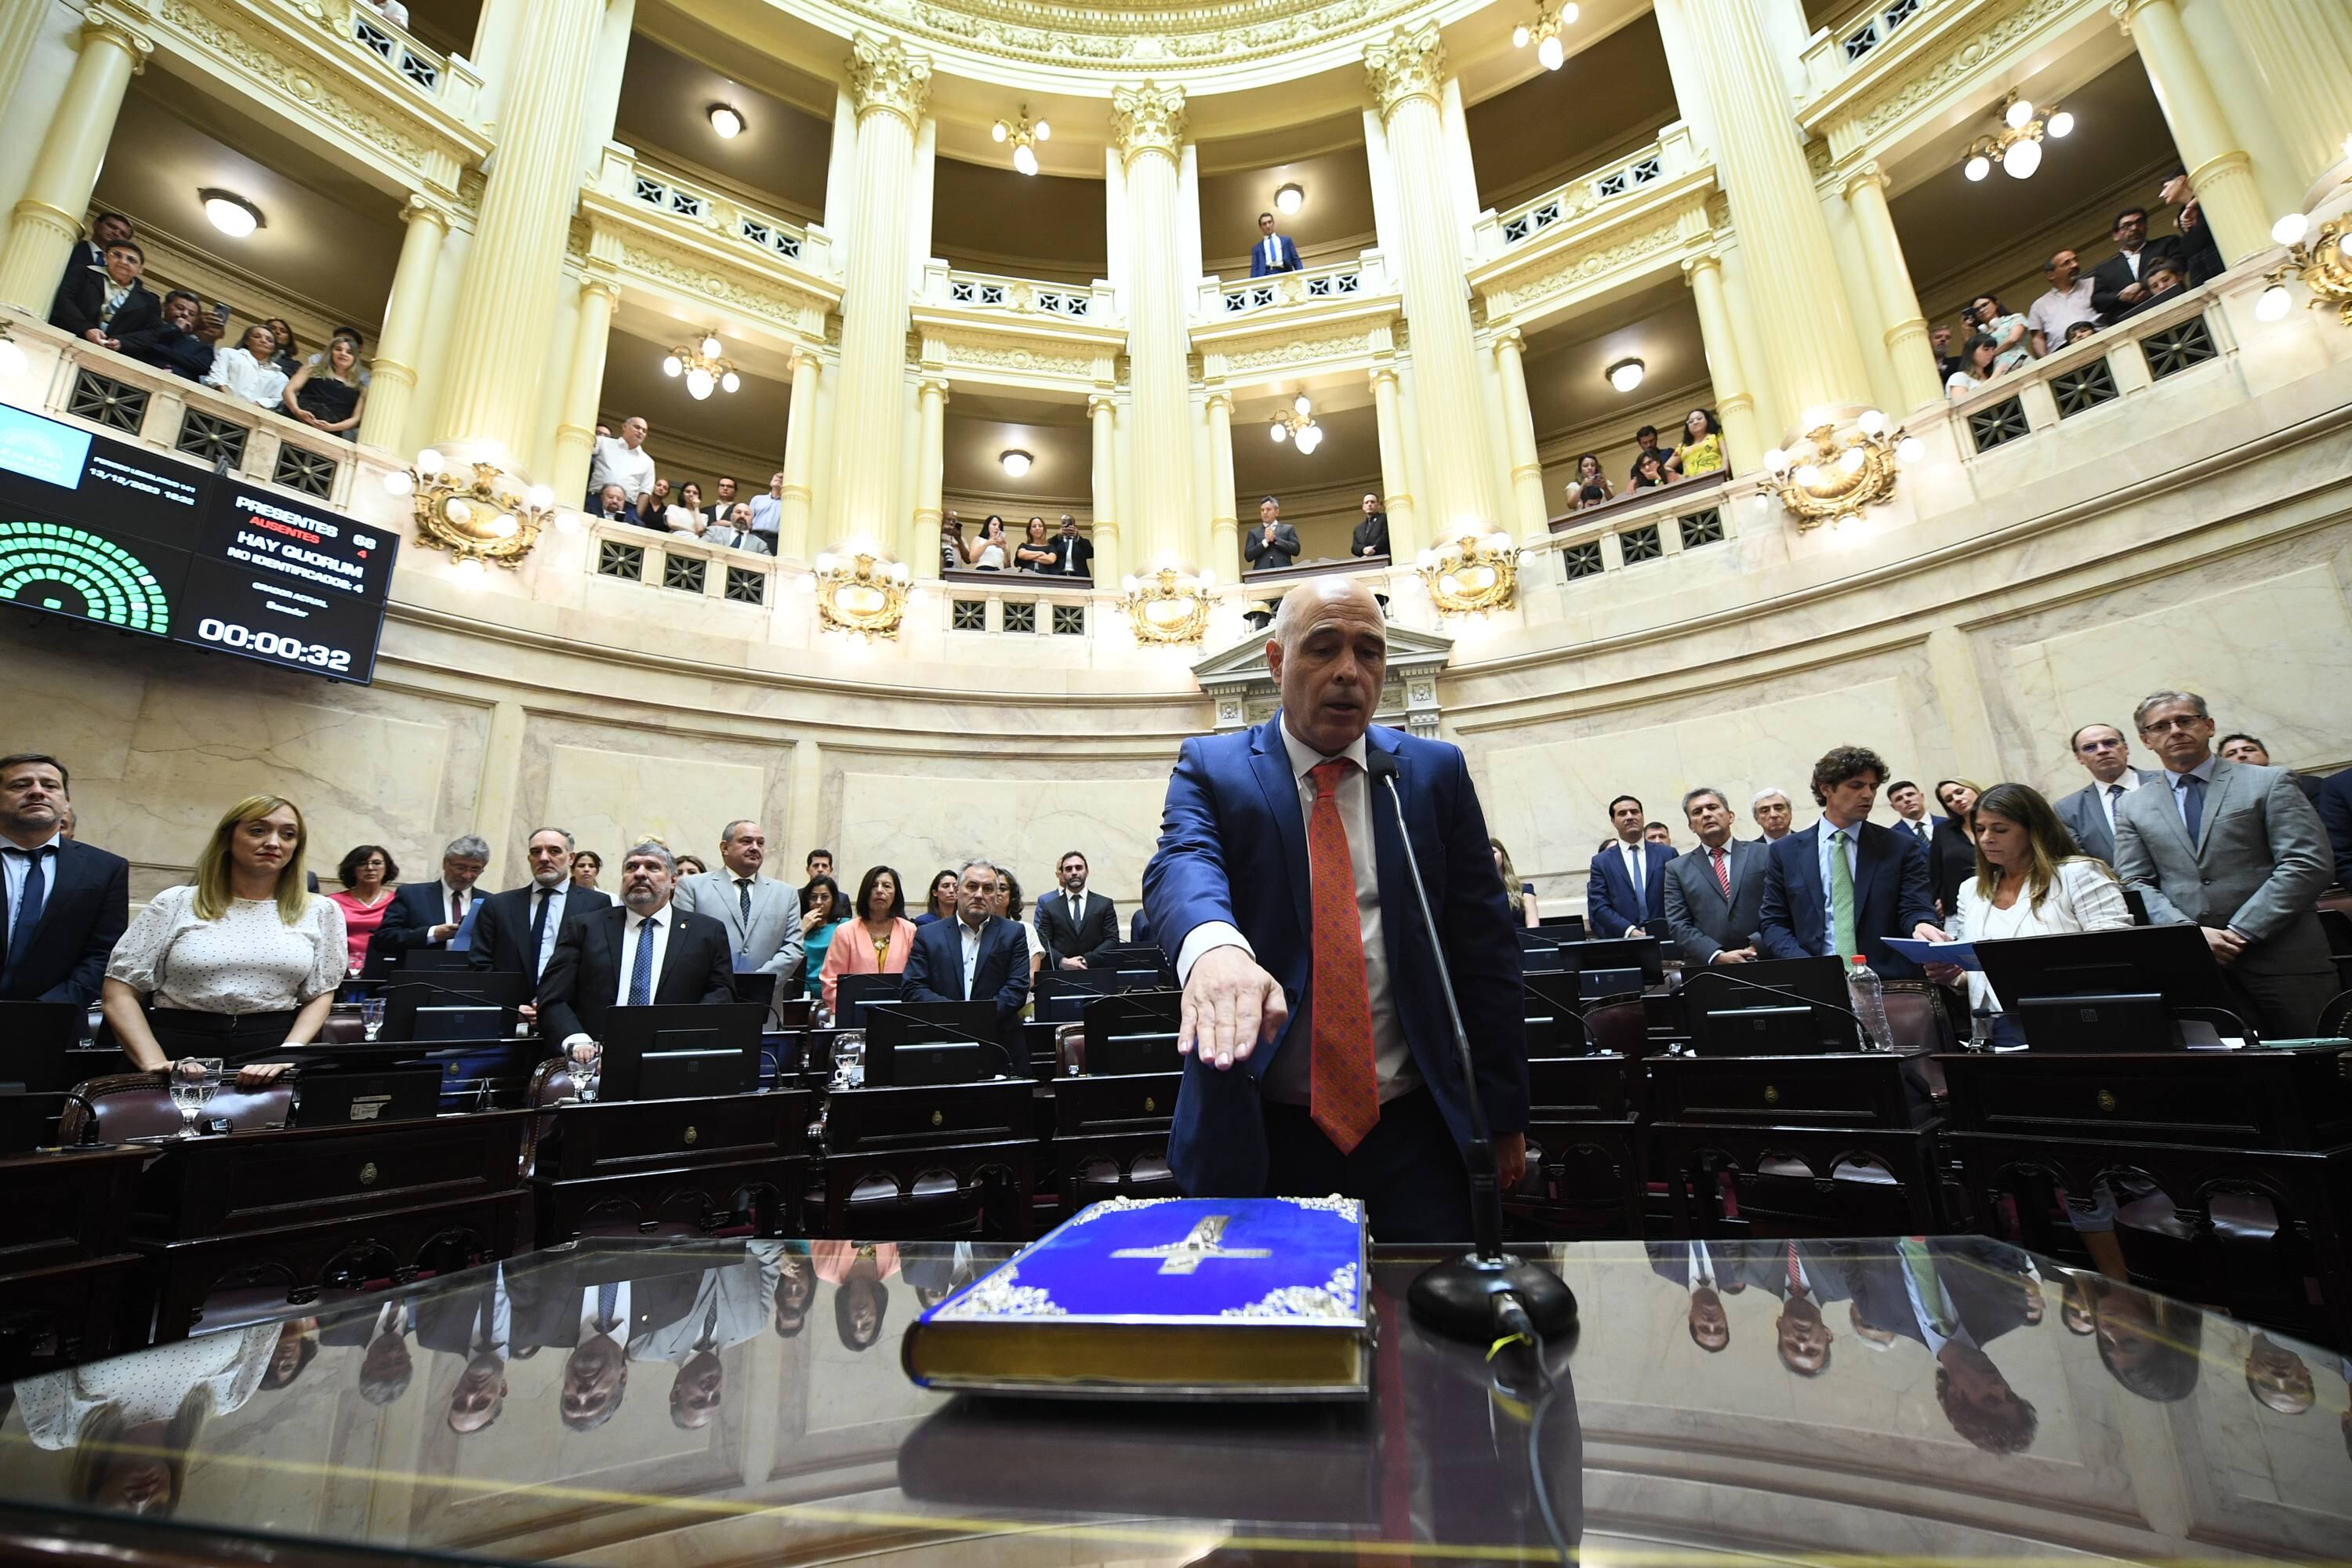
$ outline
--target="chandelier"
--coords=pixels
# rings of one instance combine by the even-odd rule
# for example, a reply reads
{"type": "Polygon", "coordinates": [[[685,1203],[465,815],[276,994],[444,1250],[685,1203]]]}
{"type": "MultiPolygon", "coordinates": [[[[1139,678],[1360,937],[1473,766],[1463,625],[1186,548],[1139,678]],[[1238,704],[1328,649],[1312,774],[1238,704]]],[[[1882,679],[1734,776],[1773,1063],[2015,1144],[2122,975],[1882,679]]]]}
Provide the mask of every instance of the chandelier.
{"type": "Polygon", "coordinates": [[[1901,463],[1919,460],[1926,449],[1919,438],[1890,427],[1884,413],[1872,407],[1858,416],[1853,432],[1841,440],[1831,423],[1822,423],[1809,431],[1798,451],[1772,448],[1764,454],[1763,462],[1772,477],[1769,484],[1803,531],[1828,522],[1840,527],[1858,521],[1864,507],[1887,500],[1893,494],[1901,463]]]}
{"type": "Polygon", "coordinates": [[[740,379],[731,363],[721,357],[722,344],[713,330],[697,343],[675,347],[662,363],[663,374],[669,378],[684,377],[688,392],[696,401],[707,400],[715,389],[732,394],[739,390],[740,379]]]}
{"type": "Polygon", "coordinates": [[[390,494],[413,498],[417,542],[450,552],[460,573],[477,576],[487,561],[512,569],[530,552],[543,527],[558,517],[553,492],[544,484],[524,489],[493,462],[471,462],[471,479],[459,479],[438,450],[427,448],[418,452],[412,468],[386,473],[383,482],[390,494]]]}
{"type": "Polygon", "coordinates": [[[2039,116],[2032,101],[2011,93],[2003,101],[2000,130],[1978,139],[1969,148],[1962,172],[1970,182],[1983,181],[1996,163],[2014,179],[2030,179],[2042,165],[2043,136],[2063,140],[2075,126],[2073,113],[2059,108],[2039,116]]]}
{"type": "Polygon", "coordinates": [[[1210,624],[1215,575],[1205,569],[1195,577],[1183,574],[1172,565],[1163,565],[1145,576],[1128,575],[1122,580],[1123,605],[1138,642],[1163,647],[1202,642],[1210,624]]]}
{"type": "Polygon", "coordinates": [[[1294,397],[1288,409],[1277,412],[1270,420],[1270,437],[1276,444],[1290,441],[1302,455],[1310,455],[1319,447],[1323,434],[1314,419],[1311,401],[1307,395],[1302,392],[1294,397]]]}
{"type": "Polygon", "coordinates": [[[1565,62],[1563,35],[1567,26],[1575,23],[1580,16],[1579,6],[1570,0],[1567,4],[1544,5],[1532,25],[1523,23],[1515,27],[1512,37],[1514,47],[1525,47],[1535,40],[1538,61],[1548,70],[1559,70],[1565,62]]]}
{"type": "Polygon", "coordinates": [[[2293,306],[2286,279],[2298,276],[2312,294],[2311,307],[2334,306],[2343,324],[2352,325],[2352,218],[2339,216],[2319,225],[2315,231],[2307,215],[2291,212],[2273,224],[2272,238],[2288,250],[2288,262],[2267,274],[2268,286],[2257,300],[2255,313],[2263,322],[2282,320],[2293,306]]]}
{"type": "Polygon", "coordinates": [[[1034,176],[1040,170],[1034,149],[1035,145],[1049,141],[1051,133],[1050,125],[1045,119],[1030,121],[1025,104],[1021,108],[1018,119],[1011,121],[999,120],[992,127],[992,136],[994,142],[1013,144],[1013,164],[1022,174],[1034,176]]]}

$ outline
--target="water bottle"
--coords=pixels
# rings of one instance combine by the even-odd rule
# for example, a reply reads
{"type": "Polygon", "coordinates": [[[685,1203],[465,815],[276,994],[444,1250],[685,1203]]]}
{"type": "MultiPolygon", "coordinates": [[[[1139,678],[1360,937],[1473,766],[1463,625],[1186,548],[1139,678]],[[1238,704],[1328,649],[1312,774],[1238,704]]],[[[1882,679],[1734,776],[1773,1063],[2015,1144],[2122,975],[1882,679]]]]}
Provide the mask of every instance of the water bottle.
{"type": "Polygon", "coordinates": [[[1848,981],[1853,1008],[1860,1019],[1869,1049],[1892,1050],[1891,1032],[1884,1002],[1881,980],[1869,966],[1864,956],[1856,954],[1851,960],[1848,981]]]}

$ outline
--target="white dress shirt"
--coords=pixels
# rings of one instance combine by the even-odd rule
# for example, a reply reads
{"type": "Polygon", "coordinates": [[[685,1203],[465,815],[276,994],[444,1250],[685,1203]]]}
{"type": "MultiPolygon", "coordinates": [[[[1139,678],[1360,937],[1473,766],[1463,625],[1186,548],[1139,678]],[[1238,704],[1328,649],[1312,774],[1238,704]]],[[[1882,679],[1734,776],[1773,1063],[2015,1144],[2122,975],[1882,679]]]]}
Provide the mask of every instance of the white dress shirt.
{"type": "Polygon", "coordinates": [[[1916,819],[1898,816],[1896,829],[1916,837],[1925,850],[1932,847],[1933,828],[1929,818],[1924,815],[1916,819]]]}
{"type": "Polygon", "coordinates": [[[1701,1288],[1717,1289],[1717,1277],[1715,1264],[1706,1244],[1690,1241],[1687,1245],[1687,1287],[1695,1290],[1701,1288]]]}
{"type": "Polygon", "coordinates": [[[959,918],[958,922],[961,944],[961,970],[964,997],[968,1001],[973,999],[972,989],[982,942],[988,922],[986,918],[978,928],[959,918]]]}
{"type": "Polygon", "coordinates": [[[1270,235],[1264,237],[1261,243],[1262,258],[1269,269],[1279,267],[1282,259],[1278,236],[1270,235]]]}
{"type": "MultiPolygon", "coordinates": [[[[1356,763],[1337,788],[1337,805],[1349,844],[1353,871],[1380,1097],[1383,1103],[1420,1086],[1422,1080],[1414,1067],[1395,1006],[1383,935],[1364,739],[1360,736],[1339,756],[1356,763]]],[[[1311,1020],[1298,1016],[1299,998],[1290,998],[1294,1012],[1285,1047],[1260,1081],[1263,1094],[1283,1103],[1307,1104],[1311,1095],[1311,1020]]],[[[1224,922],[1207,922],[1188,934],[1177,963],[1180,986],[1201,954],[1217,946],[1236,945],[1255,958],[1255,951],[1237,929],[1224,922]]],[[[1327,759],[1293,735],[1286,724],[1279,728],[1298,791],[1302,817],[1310,821],[1317,792],[1310,772],[1327,759]]]]}
{"type": "Polygon", "coordinates": [[[657,988],[664,967],[667,940],[677,917],[673,909],[667,904],[646,916],[632,910],[627,916],[614,999],[616,1005],[628,1005],[631,979],[634,973],[637,949],[650,923],[653,950],[650,969],[654,988],[657,988]]]}
{"type": "Polygon", "coordinates": [[[434,924],[453,923],[462,926],[467,915],[471,913],[478,889],[471,888],[460,889],[448,883],[445,878],[438,884],[437,897],[439,910],[434,924]],[[452,898],[456,899],[456,911],[452,914],[452,898]]]}
{"type": "MultiPolygon", "coordinates": [[[[1995,908],[1982,892],[1978,877],[1970,874],[1960,884],[1957,908],[1948,930],[1956,940],[1974,942],[2130,927],[2131,916],[2119,882],[2097,860],[2083,858],[2062,861],[2038,908],[2022,892],[2008,910],[1995,908]]],[[[1973,1010],[1999,1013],[2005,1009],[1982,972],[1970,972],[1967,977],[1973,1010]]]]}
{"type": "Polygon", "coordinates": [[[44,906],[55,895],[62,832],[56,832],[43,843],[27,850],[10,843],[0,844],[0,875],[5,875],[5,905],[7,916],[5,940],[13,940],[30,865],[36,858],[43,862],[44,906]]]}
{"type": "Polygon", "coordinates": [[[590,493],[598,493],[606,484],[620,483],[630,504],[653,488],[656,466],[653,457],[641,447],[632,449],[620,437],[598,437],[593,449],[590,493]]]}
{"type": "Polygon", "coordinates": [[[600,1287],[593,1286],[583,1287],[579,1319],[579,1330],[575,1344],[583,1344],[593,1337],[603,1334],[625,1345],[629,1336],[631,1284],[626,1279],[617,1282],[612,1321],[614,1326],[609,1330],[600,1327],[597,1321],[600,1287]]]}
{"type": "Polygon", "coordinates": [[[2126,767],[2126,771],[2111,785],[2100,784],[2095,779],[2093,784],[2096,798],[2106,818],[2111,840],[2114,835],[2116,825],[2116,811],[2121,796],[2111,792],[2112,788],[2119,788],[2125,793],[2135,792],[2140,784],[2138,773],[2135,768],[2126,767]]]}

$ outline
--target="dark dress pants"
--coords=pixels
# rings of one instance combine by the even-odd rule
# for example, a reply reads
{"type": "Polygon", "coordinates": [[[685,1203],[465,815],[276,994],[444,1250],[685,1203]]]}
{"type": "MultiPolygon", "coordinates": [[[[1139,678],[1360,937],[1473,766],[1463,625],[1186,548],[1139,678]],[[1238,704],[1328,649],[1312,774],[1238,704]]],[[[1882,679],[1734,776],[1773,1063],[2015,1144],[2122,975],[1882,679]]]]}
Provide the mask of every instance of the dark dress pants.
{"type": "Polygon", "coordinates": [[[1343,1154],[1314,1122],[1307,1106],[1262,1101],[1268,1152],[1267,1196],[1319,1196],[1335,1194],[1364,1201],[1372,1237],[1382,1243],[1468,1243],[1473,1236],[1470,1179],[1465,1158],[1430,1091],[1423,1086],[1382,1104],[1379,1121],[1353,1151],[1343,1154]]]}

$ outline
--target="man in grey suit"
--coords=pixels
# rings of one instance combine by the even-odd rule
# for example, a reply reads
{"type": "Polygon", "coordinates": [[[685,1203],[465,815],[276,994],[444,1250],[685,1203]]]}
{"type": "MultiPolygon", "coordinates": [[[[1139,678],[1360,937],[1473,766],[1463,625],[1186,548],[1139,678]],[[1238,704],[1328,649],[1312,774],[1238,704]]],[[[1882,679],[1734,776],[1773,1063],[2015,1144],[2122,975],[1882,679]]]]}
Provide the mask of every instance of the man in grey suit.
{"type": "Polygon", "coordinates": [[[2126,884],[2141,890],[2152,923],[2191,922],[2201,928],[2243,1013],[2269,1039],[2308,1037],[2335,987],[2335,973],[2314,902],[2334,878],[2334,861],[2316,814],[2284,770],[2230,763],[2212,753],[2215,726],[2204,700],[2193,693],[2164,690],[2145,698],[2134,713],[2140,738],[2165,763],[2164,778],[2122,796],[2116,805],[2116,868],[2126,884]]]}
{"type": "Polygon", "coordinates": [[[727,929],[736,973],[763,973],[778,976],[775,996],[780,1000],[798,994],[802,977],[803,937],[797,891],[787,884],[760,876],[765,851],[764,833],[754,821],[740,819],[730,822],[723,830],[719,851],[723,868],[681,879],[672,900],[679,910],[722,921],[727,929]]]}
{"type": "Polygon", "coordinates": [[[2115,821],[2116,803],[2159,775],[2134,767],[2128,762],[2128,743],[2120,731],[2112,725],[2095,722],[2081,726],[2070,740],[2070,751],[2091,776],[2092,784],[2053,803],[2055,810],[2084,853],[2112,864],[2115,860],[2115,821]]]}
{"type": "Polygon", "coordinates": [[[1682,800],[1687,821],[1699,840],[1699,847],[1670,862],[1665,870],[1664,898],[1670,941],[1687,963],[1702,965],[1755,961],[1756,938],[1767,875],[1767,852],[1761,844],[1731,839],[1736,817],[1721,790],[1701,787],[1688,792],[1682,800]]]}
{"type": "Polygon", "coordinates": [[[1271,570],[1293,565],[1302,550],[1296,528],[1278,520],[1279,502],[1270,495],[1260,500],[1258,525],[1243,535],[1242,551],[1250,570],[1271,570]]]}

